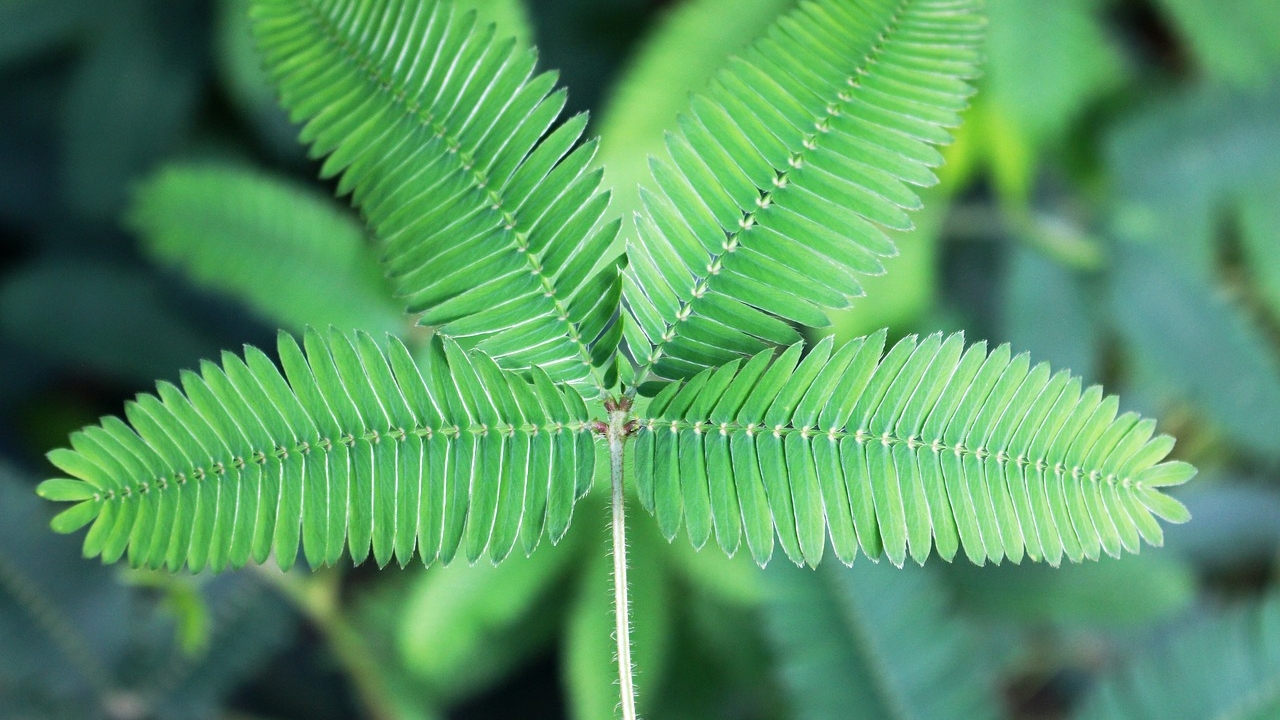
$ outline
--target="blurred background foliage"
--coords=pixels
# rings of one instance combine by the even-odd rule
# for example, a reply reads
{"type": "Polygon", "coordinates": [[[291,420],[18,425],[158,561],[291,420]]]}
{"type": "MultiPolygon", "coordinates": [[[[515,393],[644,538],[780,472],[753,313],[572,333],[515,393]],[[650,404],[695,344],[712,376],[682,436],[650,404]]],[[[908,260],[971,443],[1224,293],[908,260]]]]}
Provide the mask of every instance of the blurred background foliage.
{"type": "MultiPolygon", "coordinates": [[[[804,571],[665,544],[644,514],[632,513],[634,629],[643,715],[661,719],[1007,718],[1020,719],[1280,717],[1280,600],[1274,599],[1280,532],[1280,7],[1272,0],[990,0],[989,67],[945,168],[897,259],[832,331],[845,338],[889,326],[893,335],[962,329],[1105,384],[1126,406],[1158,417],[1202,475],[1180,495],[1195,518],[1142,555],[1064,568],[932,564],[899,570],[869,562],[804,571]]],[[[8,718],[453,718],[602,719],[615,709],[604,504],[588,499],[562,546],[493,567],[249,571],[214,577],[163,576],[102,567],[79,559],[78,540],[47,531],[48,510],[30,490],[49,471],[41,452],[154,383],[243,342],[271,347],[273,330],[321,323],[414,335],[378,274],[359,219],[320,182],[263,79],[247,28],[246,0],[0,0],[0,716],[8,718]]],[[[561,70],[573,110],[591,109],[619,214],[636,208],[636,184],[688,94],[793,0],[466,0],[561,70]]]]}

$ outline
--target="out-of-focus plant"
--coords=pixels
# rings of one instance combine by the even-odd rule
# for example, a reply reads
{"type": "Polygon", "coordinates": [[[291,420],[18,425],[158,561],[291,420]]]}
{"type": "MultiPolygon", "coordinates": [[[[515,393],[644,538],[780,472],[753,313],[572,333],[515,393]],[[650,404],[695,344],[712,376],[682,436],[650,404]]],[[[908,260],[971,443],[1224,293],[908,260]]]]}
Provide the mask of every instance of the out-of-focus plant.
{"type": "MultiPolygon", "coordinates": [[[[831,317],[839,343],[889,324],[893,337],[945,327],[1006,341],[1090,381],[1122,387],[1126,406],[1164,415],[1183,439],[1178,455],[1204,468],[1207,480],[1178,495],[1198,521],[1167,530],[1168,551],[1064,568],[929,566],[886,573],[861,562],[848,570],[824,564],[818,586],[775,567],[763,574],[685,542],[667,544],[652,523],[630,527],[641,708],[645,716],[842,717],[855,706],[906,718],[920,707],[944,713],[967,690],[972,714],[1065,717],[1084,684],[1190,613],[1215,616],[1222,592],[1256,598],[1269,580],[1280,500],[1267,482],[1274,474],[1268,403],[1277,379],[1274,187],[1273,57],[1267,40],[1279,24],[1263,3],[1242,8],[1240,26],[1197,18],[1197,3],[1066,2],[1048,12],[991,0],[986,77],[909,238],[887,231],[903,254],[881,260],[888,273],[859,278],[867,294],[831,317]],[[936,686],[926,680],[956,646],[971,660],[936,686]],[[801,606],[812,623],[774,622],[801,606]]],[[[154,376],[178,379],[176,369],[228,342],[263,339],[263,322],[299,331],[307,324],[391,330],[417,360],[431,336],[399,320],[381,279],[357,221],[299,182],[254,168],[264,160],[294,174],[303,162],[288,140],[293,132],[261,81],[243,1],[218,4],[218,89],[196,101],[216,119],[171,114],[169,91],[110,99],[101,132],[73,148],[120,140],[110,152],[67,152],[69,181],[89,174],[127,186],[176,149],[188,159],[145,180],[126,216],[162,272],[136,265],[115,227],[126,192],[67,192],[71,210],[50,212],[42,141],[76,125],[50,121],[63,107],[46,80],[0,86],[10,103],[0,158],[25,178],[0,200],[1,227],[38,228],[39,255],[1,279],[0,405],[18,433],[0,439],[2,451],[44,442],[110,407],[46,385],[70,373],[91,391],[123,392],[154,376]],[[209,312],[237,312],[218,298],[231,297],[256,320],[233,330],[209,312]],[[277,267],[330,277],[324,289],[292,282],[277,267]],[[250,208],[287,204],[299,213],[254,213],[250,208]],[[153,109],[124,114],[115,109],[150,102],[153,109]],[[248,250],[217,253],[234,241],[248,250]]],[[[375,716],[470,716],[469,698],[498,683],[517,688],[522,667],[543,664],[557,637],[570,715],[588,719],[613,712],[608,564],[601,545],[600,504],[591,498],[565,535],[571,547],[501,563],[375,574],[343,570],[264,575],[323,633],[364,708],[375,716]]],[[[655,25],[605,107],[601,153],[616,215],[645,210],[638,189],[687,95],[708,88],[726,56],[751,52],[749,38],[791,3],[743,2],[727,18],[714,0],[688,0],[655,25]]],[[[10,76],[56,78],[47,67],[74,66],[80,46],[104,33],[92,2],[7,3],[0,58],[10,76]]],[[[1215,633],[1222,665],[1251,666],[1238,687],[1178,681],[1186,697],[1160,710],[1167,717],[1202,715],[1256,696],[1265,717],[1267,671],[1242,633],[1215,633]]],[[[157,14],[152,0],[136,0],[122,37],[185,24],[188,51],[201,45],[202,2],[157,14]]],[[[189,588],[150,574],[137,592],[160,595],[189,647],[199,647],[202,612],[189,588]]],[[[199,87],[214,75],[151,39],[121,42],[143,74],[159,77],[188,63],[199,87]]],[[[1108,703],[1135,713],[1151,680],[1181,672],[1154,658],[1107,685],[1108,703]]],[[[579,7],[576,30],[569,11],[541,2],[528,17],[559,17],[557,32],[538,32],[559,65],[566,52],[553,43],[612,10],[579,7]]],[[[611,258],[629,242],[627,229],[603,255],[611,258]]]]}
{"type": "MultiPolygon", "coordinates": [[[[743,547],[763,566],[778,543],[795,564],[818,565],[828,540],[847,565],[859,554],[923,563],[933,548],[948,561],[962,548],[972,561],[1092,559],[1163,540],[1156,516],[1181,523],[1186,510],[1160,490],[1191,478],[1191,465],[1165,459],[1174,441],[1094,387],[1001,348],[965,347],[962,334],[903,339],[886,352],[884,331],[836,347],[829,337],[805,351],[794,325],[817,327],[863,292],[856,275],[880,275],[896,248],[883,229],[906,231],[919,200],[908,186],[927,186],[969,94],[984,22],[976,4],[824,2],[785,13],[681,115],[646,188],[622,257],[610,256],[620,222],[601,222],[609,201],[591,164],[595,142],[575,147],[586,123],[581,115],[552,130],[564,94],[551,92],[552,74],[532,75],[533,57],[446,3],[372,5],[265,0],[250,5],[268,70],[327,176],[337,176],[378,237],[383,271],[431,337],[416,354],[392,334],[382,347],[369,334],[305,331],[303,345],[281,333],[278,368],[254,347],[130,402],[125,415],[84,429],[48,458],[69,476],[41,483],[41,496],[74,504],[51,523],[63,533],[89,525],[84,554],[151,568],[227,569],[274,558],[287,571],[302,552],[311,566],[363,560],[493,561],[566,535],[574,503],[592,488],[596,463],[593,433],[607,450],[611,489],[614,619],[623,718],[636,718],[624,505],[625,445],[632,440],[635,495],[669,541],[683,528],[696,549],[712,536],[730,556],[743,547]]],[[[191,199],[217,196],[252,228],[342,238],[339,222],[264,183],[206,172],[163,176],[140,201],[134,220],[156,243],[154,250],[284,313],[303,316],[298,289],[282,290],[284,264],[243,263],[225,210],[191,199]],[[186,235],[226,237],[192,256],[186,235]],[[187,207],[176,223],[166,204],[187,207]]],[[[325,265],[341,268],[327,284],[360,275],[357,255],[322,258],[303,282],[322,282],[325,265]]],[[[343,301],[318,315],[377,315],[343,301]]]]}

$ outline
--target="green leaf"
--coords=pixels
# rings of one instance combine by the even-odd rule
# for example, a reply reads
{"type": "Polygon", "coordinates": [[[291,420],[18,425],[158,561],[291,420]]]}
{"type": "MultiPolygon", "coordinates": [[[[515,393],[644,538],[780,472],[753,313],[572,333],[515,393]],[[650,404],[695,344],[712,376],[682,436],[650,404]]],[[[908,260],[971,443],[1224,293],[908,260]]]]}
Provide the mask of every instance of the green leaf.
{"type": "Polygon", "coordinates": [[[73,502],[92,499],[98,489],[92,485],[81,481],[65,479],[52,479],[41,483],[37,488],[37,494],[44,499],[59,502],[73,502]]]}
{"type": "Polygon", "coordinates": [[[942,161],[933,146],[947,142],[972,91],[966,80],[976,74],[984,23],[976,2],[878,0],[854,9],[829,0],[808,5],[781,17],[747,53],[719,74],[707,95],[694,97],[691,110],[680,117],[681,134],[667,138],[667,157],[653,162],[654,191],[642,194],[645,210],[637,218],[636,237],[629,239],[625,299],[646,343],[629,349],[648,375],[677,380],[780,341],[768,328],[772,316],[810,326],[826,326],[828,311],[844,308],[862,292],[857,276],[883,273],[881,258],[897,253],[884,230],[911,228],[907,213],[921,205],[910,185],[927,186],[937,182],[930,169],[942,161]]]}
{"type": "Polygon", "coordinates": [[[780,660],[782,675],[797,720],[833,720],[852,717],[891,720],[963,720],[999,717],[992,667],[984,661],[972,630],[949,612],[941,584],[920,569],[903,570],[864,563],[849,569],[827,566],[812,572],[777,565],[766,571],[765,622],[780,660]]]}
{"type": "Polygon", "coordinates": [[[306,122],[302,135],[315,157],[326,157],[321,173],[325,178],[340,175],[339,194],[349,193],[379,238],[384,269],[420,323],[486,352],[505,369],[536,367],[592,396],[612,387],[612,324],[618,280],[610,262],[593,274],[617,233],[618,223],[601,223],[609,197],[600,191],[601,171],[592,167],[596,142],[577,145],[587,119],[580,115],[547,132],[564,105],[565,92],[552,92],[554,74],[533,75],[534,52],[514,50],[514,41],[494,41],[494,27],[476,25],[474,13],[455,12],[453,4],[397,0],[349,13],[349,6],[300,0],[255,0],[255,31],[270,73],[293,120],[306,122]],[[596,342],[606,342],[602,359],[592,353],[596,342]]]}
{"type": "Polygon", "coordinates": [[[726,383],[712,383],[706,370],[665,400],[660,396],[640,420],[634,460],[638,488],[655,487],[651,500],[639,493],[669,538],[681,522],[690,529],[715,525],[718,542],[729,554],[738,550],[737,534],[727,528],[741,524],[751,553],[762,565],[772,554],[773,538],[755,527],[760,517],[770,524],[791,561],[816,566],[828,535],[840,560],[851,564],[858,551],[902,565],[907,554],[922,564],[933,546],[948,560],[961,548],[974,563],[1027,557],[1057,565],[1064,556],[1074,561],[1139,549],[1140,539],[1159,545],[1163,534],[1154,516],[1181,523],[1186,511],[1156,488],[1188,479],[1193,469],[1183,463],[1158,464],[1173,446],[1168,436],[1152,437],[1154,424],[1130,412],[1116,417],[1118,403],[1095,386],[1082,393],[1080,380],[1011,355],[1004,345],[988,355],[983,343],[964,350],[961,336],[923,338],[907,337],[881,358],[883,336],[856,340],[834,351],[831,342],[820,343],[797,366],[795,347],[762,372],[746,370],[772,353],[765,350],[726,383]],[[705,459],[708,478],[689,470],[705,459]],[[689,497],[710,493],[707,503],[690,503],[689,497]],[[715,405],[715,414],[697,412],[715,405]]]}
{"type": "Polygon", "coordinates": [[[75,532],[94,520],[100,512],[94,502],[80,502],[61,512],[50,521],[51,528],[60,533],[68,533],[75,532]]]}
{"type": "Polygon", "coordinates": [[[281,373],[258,349],[246,348],[244,359],[224,352],[221,367],[205,362],[199,374],[184,372],[181,390],[164,382],[155,396],[141,395],[125,408],[132,427],[112,417],[72,435],[72,450],[49,454],[62,471],[96,487],[96,518],[85,540],[85,552],[113,563],[127,553],[131,566],[221,570],[265,561],[273,552],[282,568],[294,564],[300,543],[309,564],[335,563],[347,547],[357,563],[372,553],[379,565],[407,562],[415,549],[425,562],[449,562],[460,548],[472,563],[486,552],[495,562],[509,554],[520,537],[523,551],[531,553],[546,526],[553,541],[558,541],[595,462],[583,404],[568,402],[558,389],[536,399],[528,382],[500,369],[480,353],[465,354],[450,341],[433,341],[418,369],[400,341],[390,337],[384,351],[368,335],[307,332],[306,353],[285,333],[280,336],[281,373]]]}
{"type": "Polygon", "coordinates": [[[1097,686],[1072,717],[1076,720],[1157,720],[1203,718],[1232,718],[1236,720],[1266,720],[1280,714],[1280,687],[1274,681],[1280,670],[1280,601],[1273,595],[1256,604],[1242,606],[1213,617],[1207,617],[1142,652],[1097,686]]]}
{"type": "Polygon", "coordinates": [[[129,223],[143,238],[143,247],[159,261],[180,268],[198,283],[244,300],[269,320],[299,332],[309,325],[391,332],[402,328],[401,314],[365,242],[363,230],[354,219],[338,211],[332,201],[300,185],[245,168],[211,165],[170,165],[139,188],[130,209],[129,223]]]}

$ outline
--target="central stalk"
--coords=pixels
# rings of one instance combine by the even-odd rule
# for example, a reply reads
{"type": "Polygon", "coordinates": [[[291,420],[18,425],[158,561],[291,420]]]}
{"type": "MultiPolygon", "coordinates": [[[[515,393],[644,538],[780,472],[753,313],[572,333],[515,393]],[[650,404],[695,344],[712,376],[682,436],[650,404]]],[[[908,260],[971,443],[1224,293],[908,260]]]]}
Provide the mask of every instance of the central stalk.
{"type": "Polygon", "coordinates": [[[609,443],[611,479],[612,539],[614,570],[615,629],[622,715],[623,720],[637,720],[631,650],[627,573],[623,470],[624,445],[627,437],[635,431],[635,423],[630,418],[631,399],[624,396],[615,400],[611,398],[605,401],[605,407],[608,412],[608,424],[600,423],[597,429],[602,430],[609,443]]]}

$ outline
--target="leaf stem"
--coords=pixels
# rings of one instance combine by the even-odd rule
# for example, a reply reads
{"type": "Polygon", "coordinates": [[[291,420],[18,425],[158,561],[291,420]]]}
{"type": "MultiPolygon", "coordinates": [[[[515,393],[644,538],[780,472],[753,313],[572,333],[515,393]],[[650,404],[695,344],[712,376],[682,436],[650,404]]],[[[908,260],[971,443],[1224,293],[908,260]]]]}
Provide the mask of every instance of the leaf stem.
{"type": "Polygon", "coordinates": [[[623,477],[623,456],[625,439],[630,433],[628,408],[631,403],[625,403],[624,407],[610,410],[607,434],[610,451],[613,559],[614,565],[614,589],[617,654],[622,715],[623,720],[636,720],[634,677],[631,659],[630,622],[627,576],[626,541],[623,477]]]}

